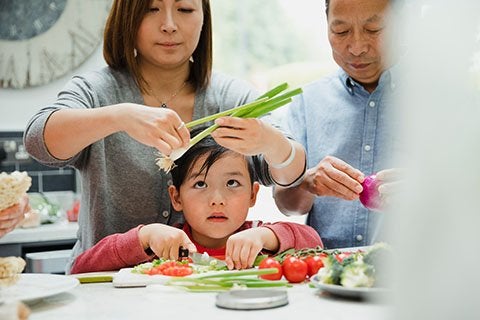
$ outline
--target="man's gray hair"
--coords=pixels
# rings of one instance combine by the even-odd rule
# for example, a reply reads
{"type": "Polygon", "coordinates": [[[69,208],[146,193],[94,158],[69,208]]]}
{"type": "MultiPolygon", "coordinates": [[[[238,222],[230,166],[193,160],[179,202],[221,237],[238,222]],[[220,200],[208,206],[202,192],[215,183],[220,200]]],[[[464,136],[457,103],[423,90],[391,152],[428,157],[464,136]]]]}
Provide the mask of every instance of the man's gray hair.
{"type": "MultiPolygon", "coordinates": [[[[325,10],[327,17],[328,15],[328,10],[329,8],[330,0],[325,0],[325,10]]],[[[391,0],[389,1],[393,4],[397,4],[396,5],[399,3],[404,2],[401,0],[391,0]]]]}

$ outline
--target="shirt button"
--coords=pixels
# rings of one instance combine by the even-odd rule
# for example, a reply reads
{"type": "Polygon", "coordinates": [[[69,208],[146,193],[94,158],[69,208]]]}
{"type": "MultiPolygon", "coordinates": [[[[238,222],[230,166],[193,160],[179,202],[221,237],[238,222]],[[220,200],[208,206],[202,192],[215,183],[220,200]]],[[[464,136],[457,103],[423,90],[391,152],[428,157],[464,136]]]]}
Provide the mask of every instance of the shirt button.
{"type": "Polygon", "coordinates": [[[356,240],[358,241],[362,241],[363,240],[363,236],[359,234],[359,235],[356,236],[356,240]]]}
{"type": "Polygon", "coordinates": [[[373,108],[374,106],[375,108],[376,103],[374,101],[370,101],[369,104],[369,106],[373,108]]]}
{"type": "Polygon", "coordinates": [[[166,218],[168,217],[170,213],[169,212],[165,210],[165,211],[162,212],[163,217],[166,218]]]}
{"type": "Polygon", "coordinates": [[[369,145],[365,145],[364,150],[366,151],[370,151],[371,150],[371,146],[369,145]]]}

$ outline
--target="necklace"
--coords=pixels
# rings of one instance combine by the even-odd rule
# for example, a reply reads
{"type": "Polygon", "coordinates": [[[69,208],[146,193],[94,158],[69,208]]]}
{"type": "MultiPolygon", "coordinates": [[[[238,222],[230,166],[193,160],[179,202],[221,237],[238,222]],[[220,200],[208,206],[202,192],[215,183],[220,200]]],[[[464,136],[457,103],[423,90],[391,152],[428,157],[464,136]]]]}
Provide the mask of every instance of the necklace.
{"type": "Polygon", "coordinates": [[[185,81],[180,88],[175,91],[170,97],[170,98],[164,101],[163,101],[160,99],[158,97],[152,89],[150,89],[150,92],[157,101],[158,102],[160,103],[160,107],[164,108],[168,108],[168,103],[175,99],[175,98],[182,90],[186,85],[188,83],[185,81]]]}

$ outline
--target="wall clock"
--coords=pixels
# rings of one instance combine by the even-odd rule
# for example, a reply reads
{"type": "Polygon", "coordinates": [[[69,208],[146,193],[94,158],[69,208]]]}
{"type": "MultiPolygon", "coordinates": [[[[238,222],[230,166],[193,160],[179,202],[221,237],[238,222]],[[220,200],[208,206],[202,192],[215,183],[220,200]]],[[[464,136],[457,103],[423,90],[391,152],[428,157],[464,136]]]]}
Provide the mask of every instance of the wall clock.
{"type": "Polygon", "coordinates": [[[84,62],[94,51],[103,39],[103,31],[106,19],[111,6],[112,0],[0,0],[0,88],[24,88],[46,84],[64,75],[84,62]]]}

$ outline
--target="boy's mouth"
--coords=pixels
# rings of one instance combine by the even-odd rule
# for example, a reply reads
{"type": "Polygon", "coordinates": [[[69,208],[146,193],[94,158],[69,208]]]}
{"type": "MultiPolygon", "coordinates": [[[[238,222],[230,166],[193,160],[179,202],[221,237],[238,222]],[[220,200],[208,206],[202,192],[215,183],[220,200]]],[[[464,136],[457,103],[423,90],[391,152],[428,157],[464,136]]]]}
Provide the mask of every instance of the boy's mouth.
{"type": "Polygon", "coordinates": [[[224,213],[214,213],[210,215],[207,219],[208,220],[219,221],[223,221],[228,219],[225,215],[224,213]]]}

